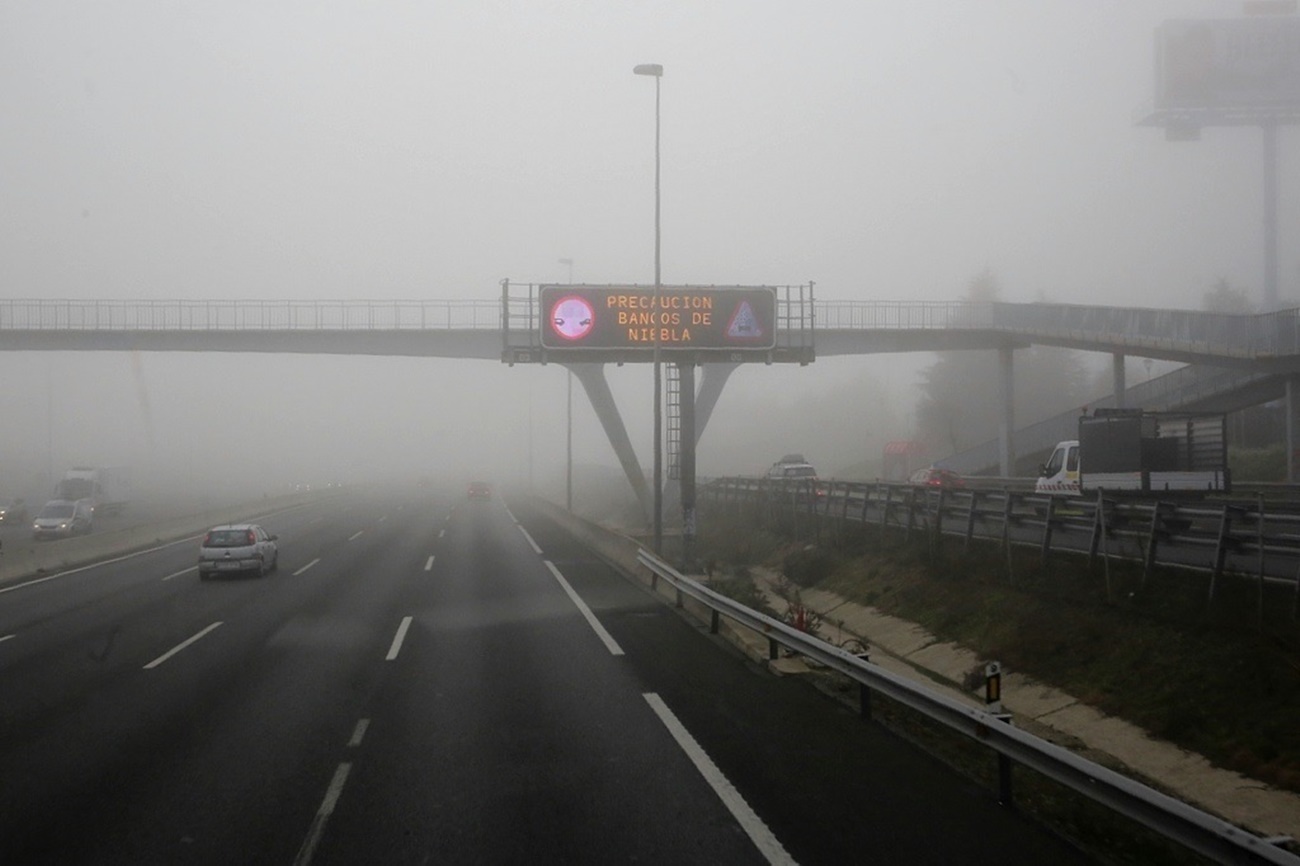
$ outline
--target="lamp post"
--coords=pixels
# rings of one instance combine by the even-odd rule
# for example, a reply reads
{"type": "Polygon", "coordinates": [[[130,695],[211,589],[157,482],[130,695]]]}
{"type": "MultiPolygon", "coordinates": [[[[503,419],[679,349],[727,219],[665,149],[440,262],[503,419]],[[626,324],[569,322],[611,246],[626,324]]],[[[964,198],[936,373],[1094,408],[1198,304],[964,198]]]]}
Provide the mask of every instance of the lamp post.
{"type": "Polygon", "coordinates": [[[654,401],[653,410],[654,435],[653,440],[653,489],[654,512],[653,518],[654,548],[656,554],[662,554],[662,387],[660,353],[659,295],[661,284],[660,253],[661,247],[660,220],[660,83],[663,73],[663,66],[659,64],[641,64],[634,67],[633,74],[649,76],[655,78],[655,219],[654,268],[655,280],[652,319],[655,337],[653,352],[654,401]]]}
{"type": "MultiPolygon", "coordinates": [[[[567,374],[567,421],[566,444],[567,465],[566,472],[566,508],[570,513],[573,509],[573,451],[572,447],[573,433],[573,376],[572,369],[566,366],[567,374]]],[[[568,267],[568,285],[573,285],[573,258],[559,258],[558,263],[568,267]]]]}

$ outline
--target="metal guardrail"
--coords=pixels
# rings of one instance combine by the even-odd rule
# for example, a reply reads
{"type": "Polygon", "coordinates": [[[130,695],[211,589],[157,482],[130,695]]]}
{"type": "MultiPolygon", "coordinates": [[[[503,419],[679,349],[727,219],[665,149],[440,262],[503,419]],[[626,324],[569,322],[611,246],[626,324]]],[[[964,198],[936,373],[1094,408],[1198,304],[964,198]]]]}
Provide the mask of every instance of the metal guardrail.
{"type": "Polygon", "coordinates": [[[905,679],[798,629],[744,606],[687,577],[645,549],[638,552],[638,562],[657,578],[669,582],[677,591],[712,610],[712,630],[716,633],[720,614],[768,638],[771,646],[781,645],[859,683],[862,688],[875,691],[956,732],[985,745],[1011,761],[1034,770],[1196,852],[1218,862],[1250,864],[1269,863],[1300,866],[1300,859],[1261,837],[1014,727],[999,715],[971,707],[905,679]]]}
{"type": "Polygon", "coordinates": [[[1290,618],[1300,617],[1300,511],[1294,503],[1267,498],[1262,491],[1253,498],[1200,499],[1172,494],[1161,500],[1156,494],[1133,496],[1052,496],[1000,487],[940,488],[888,482],[806,481],[744,477],[714,479],[699,488],[701,496],[725,504],[743,501],[828,519],[848,520],[900,530],[960,537],[968,544],[975,538],[1040,549],[1044,558],[1054,551],[1143,562],[1146,571],[1157,565],[1211,573],[1207,602],[1214,602],[1223,574],[1243,574],[1258,582],[1262,598],[1264,585],[1291,587],[1290,618]]]}

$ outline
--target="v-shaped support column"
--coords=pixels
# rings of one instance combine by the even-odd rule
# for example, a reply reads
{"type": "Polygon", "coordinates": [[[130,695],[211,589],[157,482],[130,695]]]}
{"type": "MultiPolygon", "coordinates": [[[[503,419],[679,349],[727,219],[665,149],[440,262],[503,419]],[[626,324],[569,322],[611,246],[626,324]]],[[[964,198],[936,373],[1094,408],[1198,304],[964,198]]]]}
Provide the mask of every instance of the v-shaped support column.
{"type": "Polygon", "coordinates": [[[604,365],[591,363],[565,364],[582,384],[589,400],[613,448],[640,504],[647,522],[650,518],[653,506],[649,487],[634,450],[604,374],[604,365]]]}

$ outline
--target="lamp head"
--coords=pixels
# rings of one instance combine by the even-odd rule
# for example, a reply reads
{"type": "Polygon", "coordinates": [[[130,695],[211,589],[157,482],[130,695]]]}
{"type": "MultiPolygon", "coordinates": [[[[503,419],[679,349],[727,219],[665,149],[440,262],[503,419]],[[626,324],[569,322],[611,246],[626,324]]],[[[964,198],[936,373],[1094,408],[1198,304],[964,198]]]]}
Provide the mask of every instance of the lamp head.
{"type": "Polygon", "coordinates": [[[663,73],[663,66],[660,64],[641,64],[634,67],[633,72],[638,75],[644,75],[656,77],[662,77],[663,73]]]}

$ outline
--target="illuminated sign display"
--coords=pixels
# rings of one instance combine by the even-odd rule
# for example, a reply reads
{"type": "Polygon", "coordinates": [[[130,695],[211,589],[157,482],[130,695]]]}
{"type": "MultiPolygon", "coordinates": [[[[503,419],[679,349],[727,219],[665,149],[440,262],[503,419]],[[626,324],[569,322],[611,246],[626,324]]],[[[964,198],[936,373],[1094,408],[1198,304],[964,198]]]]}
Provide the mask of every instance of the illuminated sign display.
{"type": "Polygon", "coordinates": [[[775,345],[776,293],[773,288],[664,287],[606,287],[547,285],[540,288],[542,346],[552,349],[653,349],[657,342],[662,350],[714,349],[769,349],[775,345]]]}

